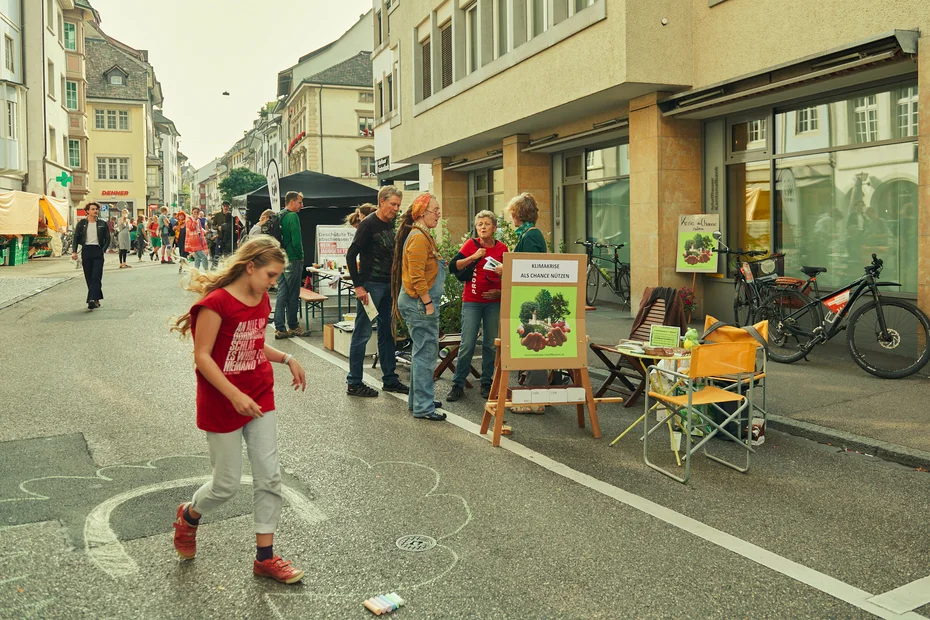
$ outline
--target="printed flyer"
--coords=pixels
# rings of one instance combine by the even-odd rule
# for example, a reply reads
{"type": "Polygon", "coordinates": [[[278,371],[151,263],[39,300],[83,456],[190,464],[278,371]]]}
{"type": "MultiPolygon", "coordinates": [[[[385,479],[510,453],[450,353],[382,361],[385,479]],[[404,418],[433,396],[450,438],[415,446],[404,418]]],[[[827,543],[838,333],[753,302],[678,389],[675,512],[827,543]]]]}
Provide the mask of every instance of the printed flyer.
{"type": "Polygon", "coordinates": [[[678,255],[676,265],[676,272],[701,273],[716,273],[718,269],[718,254],[713,252],[717,244],[712,235],[714,231],[719,230],[719,214],[714,214],[679,215],[678,240],[678,255]]]}

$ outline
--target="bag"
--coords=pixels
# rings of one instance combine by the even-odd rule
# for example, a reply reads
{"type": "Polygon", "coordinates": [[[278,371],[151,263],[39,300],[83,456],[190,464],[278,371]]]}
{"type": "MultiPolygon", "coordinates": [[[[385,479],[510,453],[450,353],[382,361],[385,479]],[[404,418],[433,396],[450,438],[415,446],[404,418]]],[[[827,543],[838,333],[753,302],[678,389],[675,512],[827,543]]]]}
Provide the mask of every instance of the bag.
{"type": "Polygon", "coordinates": [[[282,242],[283,236],[281,221],[286,211],[283,211],[270,217],[266,223],[261,227],[261,232],[274,238],[280,243],[282,242]]]}
{"type": "MultiPolygon", "coordinates": [[[[458,281],[465,283],[469,282],[473,279],[476,265],[477,265],[477,261],[476,261],[463,270],[456,270],[455,267],[459,259],[468,258],[460,251],[453,259],[450,264],[450,269],[453,273],[458,281]]],[[[464,245],[463,250],[467,248],[464,245]]],[[[468,240],[473,242],[473,239],[468,240]]]]}

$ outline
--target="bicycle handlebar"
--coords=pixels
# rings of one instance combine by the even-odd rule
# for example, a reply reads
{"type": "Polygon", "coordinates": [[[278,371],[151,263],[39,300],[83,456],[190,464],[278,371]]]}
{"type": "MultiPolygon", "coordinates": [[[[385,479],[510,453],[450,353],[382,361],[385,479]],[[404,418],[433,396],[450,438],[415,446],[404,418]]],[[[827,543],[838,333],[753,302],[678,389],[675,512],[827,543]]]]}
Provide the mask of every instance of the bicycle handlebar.
{"type": "Polygon", "coordinates": [[[715,249],[712,251],[719,253],[736,255],[741,256],[753,257],[760,256],[764,256],[769,254],[769,250],[748,250],[738,249],[734,250],[726,249],[715,249]]]}
{"type": "Polygon", "coordinates": [[[608,248],[614,247],[618,249],[622,248],[626,246],[626,244],[603,244],[595,242],[578,240],[574,243],[587,247],[608,248]]]}
{"type": "Polygon", "coordinates": [[[872,259],[872,263],[864,268],[866,273],[871,275],[876,276],[880,273],[883,268],[883,260],[877,257],[878,256],[874,253],[871,255],[872,259]]]}

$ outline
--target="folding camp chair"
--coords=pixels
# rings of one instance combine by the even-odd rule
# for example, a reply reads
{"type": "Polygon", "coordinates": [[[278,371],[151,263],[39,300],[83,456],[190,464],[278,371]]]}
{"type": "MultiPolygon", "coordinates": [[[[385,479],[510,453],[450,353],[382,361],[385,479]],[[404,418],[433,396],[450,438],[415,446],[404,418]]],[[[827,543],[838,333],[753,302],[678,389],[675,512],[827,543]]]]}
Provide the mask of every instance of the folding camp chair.
{"type": "MultiPolygon", "coordinates": [[[[685,393],[680,395],[664,394],[649,390],[645,400],[645,412],[650,411],[651,400],[656,400],[665,405],[665,416],[652,427],[648,428],[648,421],[644,423],[643,452],[646,465],[685,485],[690,479],[692,457],[697,450],[703,448],[703,454],[710,459],[743,473],[749,470],[752,449],[750,432],[743,437],[734,436],[724,427],[735,421],[739,430],[743,417],[750,417],[753,383],[750,379],[755,372],[757,344],[747,342],[700,345],[692,349],[690,364],[687,374],[651,366],[650,369],[678,379],[685,393]],[[670,418],[679,417],[683,420],[685,475],[681,477],[651,462],[648,456],[649,436],[665,425],[670,418]],[[718,433],[726,436],[746,451],[745,467],[708,453],[705,444],[718,433]],[[740,386],[747,385],[746,394],[722,389],[711,384],[711,378],[727,377],[740,386]],[[704,437],[692,447],[692,431],[697,426],[695,417],[700,417],[700,425],[705,432],[704,437]],[[715,409],[722,415],[719,422],[695,410],[698,406],[715,409]],[[731,402],[739,405],[730,413],[720,406],[731,402]]],[[[745,434],[737,431],[740,436],[745,434]]]]}
{"type": "MultiPolygon", "coordinates": [[[[767,394],[766,385],[767,367],[768,321],[762,321],[751,326],[738,327],[718,320],[709,314],[705,319],[704,333],[701,337],[702,342],[716,343],[731,342],[749,342],[755,344],[760,352],[761,360],[757,360],[757,366],[752,378],[752,382],[761,389],[761,398],[753,401],[753,410],[759,412],[763,420],[763,428],[759,430],[764,433],[764,425],[767,420],[766,400],[767,394]]],[[[731,382],[727,385],[727,380],[719,377],[718,386],[723,383],[726,389],[733,391],[740,391],[736,383],[731,382]]],[[[764,434],[761,439],[756,445],[764,441],[764,434]]]]}

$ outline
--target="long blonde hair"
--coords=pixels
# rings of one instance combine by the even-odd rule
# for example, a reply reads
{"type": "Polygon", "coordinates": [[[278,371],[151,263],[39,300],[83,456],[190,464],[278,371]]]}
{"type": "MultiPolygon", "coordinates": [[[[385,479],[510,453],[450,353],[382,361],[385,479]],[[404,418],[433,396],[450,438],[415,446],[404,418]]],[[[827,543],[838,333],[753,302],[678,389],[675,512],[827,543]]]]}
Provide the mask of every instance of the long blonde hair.
{"type": "MultiPolygon", "coordinates": [[[[226,260],[218,271],[210,272],[191,268],[189,280],[184,288],[199,294],[199,299],[202,299],[215,290],[230,285],[246,273],[246,267],[251,263],[258,269],[273,263],[286,264],[287,258],[278,241],[269,235],[262,235],[248,240],[240,246],[232,256],[226,260]]],[[[171,330],[185,336],[191,331],[192,324],[190,310],[176,320],[171,330]]]]}

